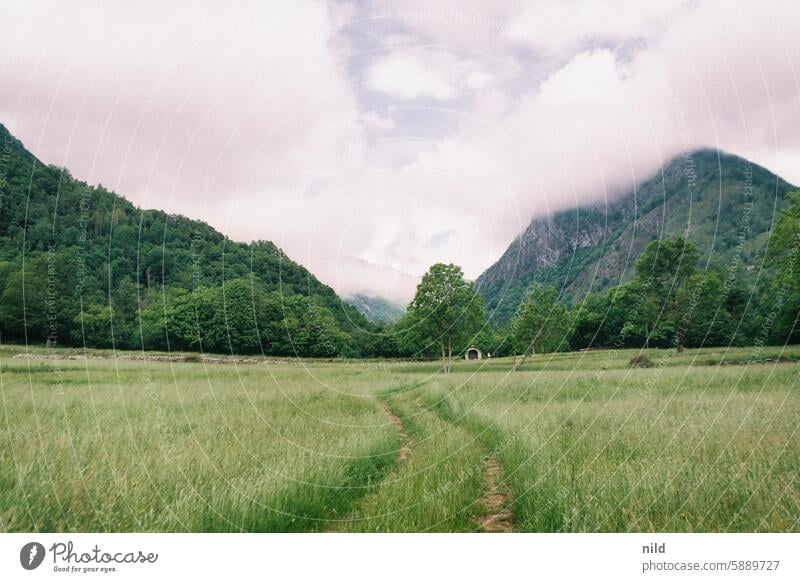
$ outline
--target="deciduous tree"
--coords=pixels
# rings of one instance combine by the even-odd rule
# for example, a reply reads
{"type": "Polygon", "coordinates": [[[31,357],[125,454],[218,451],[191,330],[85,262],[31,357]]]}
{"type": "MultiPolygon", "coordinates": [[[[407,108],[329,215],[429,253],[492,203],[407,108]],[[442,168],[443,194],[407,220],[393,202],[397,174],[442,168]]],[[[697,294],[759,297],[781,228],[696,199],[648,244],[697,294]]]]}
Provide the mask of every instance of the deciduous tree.
{"type": "Polygon", "coordinates": [[[556,302],[557,294],[554,288],[535,287],[529,293],[519,309],[512,322],[512,339],[515,351],[520,352],[522,357],[515,363],[514,370],[518,369],[530,354],[550,352],[569,349],[570,318],[567,309],[556,302]]]}
{"type": "Polygon", "coordinates": [[[400,327],[407,336],[423,343],[420,349],[436,345],[441,356],[443,372],[447,373],[451,370],[453,354],[463,351],[467,345],[485,325],[485,314],[482,300],[471,284],[465,281],[460,267],[450,264],[437,263],[424,275],[400,327]]]}

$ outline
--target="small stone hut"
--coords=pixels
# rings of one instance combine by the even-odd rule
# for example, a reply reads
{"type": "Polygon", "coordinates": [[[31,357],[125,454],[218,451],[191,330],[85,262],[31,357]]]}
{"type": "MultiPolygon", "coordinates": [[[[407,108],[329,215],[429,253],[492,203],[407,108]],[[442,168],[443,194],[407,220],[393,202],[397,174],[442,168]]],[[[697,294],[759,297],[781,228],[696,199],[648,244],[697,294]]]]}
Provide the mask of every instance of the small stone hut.
{"type": "Polygon", "coordinates": [[[465,352],[465,360],[480,360],[483,356],[481,350],[474,346],[470,346],[465,352]]]}

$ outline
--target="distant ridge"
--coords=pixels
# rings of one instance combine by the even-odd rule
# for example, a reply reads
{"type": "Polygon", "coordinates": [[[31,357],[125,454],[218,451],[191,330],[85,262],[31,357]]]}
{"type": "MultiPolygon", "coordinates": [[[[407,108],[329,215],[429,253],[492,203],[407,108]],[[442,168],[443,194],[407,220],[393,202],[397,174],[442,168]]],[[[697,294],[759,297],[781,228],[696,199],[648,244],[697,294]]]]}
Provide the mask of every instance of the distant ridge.
{"type": "Polygon", "coordinates": [[[380,297],[370,296],[363,294],[356,294],[347,298],[346,301],[357,309],[370,321],[376,323],[393,323],[400,319],[405,313],[405,308],[401,306],[380,297]]]}

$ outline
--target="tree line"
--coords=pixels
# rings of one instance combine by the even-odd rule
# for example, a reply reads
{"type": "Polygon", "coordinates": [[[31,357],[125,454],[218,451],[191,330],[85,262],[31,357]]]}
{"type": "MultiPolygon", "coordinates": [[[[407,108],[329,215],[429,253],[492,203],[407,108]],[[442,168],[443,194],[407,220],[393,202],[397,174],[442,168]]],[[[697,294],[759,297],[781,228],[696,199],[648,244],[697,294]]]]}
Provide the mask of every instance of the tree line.
{"type": "Polygon", "coordinates": [[[683,238],[652,241],[637,259],[633,279],[601,294],[590,294],[570,308],[559,301],[558,291],[551,287],[536,286],[530,289],[508,325],[496,330],[488,324],[482,300],[455,265],[435,264],[424,277],[406,315],[394,326],[392,340],[384,345],[393,346],[397,355],[440,355],[445,372],[449,370],[454,353],[461,354],[472,345],[499,356],[517,354],[516,368],[531,354],[598,348],[673,348],[680,352],[687,347],[760,345],[800,341],[798,318],[800,314],[800,194],[792,194],[792,205],[780,216],[771,234],[770,244],[756,288],[748,289],[739,282],[736,266],[728,271],[698,268],[699,251],[693,243],[683,238]]]}
{"type": "Polygon", "coordinates": [[[797,250],[800,246],[800,198],[777,224],[768,261],[769,275],[755,295],[723,278],[724,272],[697,270],[697,247],[683,239],[653,241],[637,259],[633,279],[602,294],[591,294],[570,308],[560,303],[556,288],[532,287],[508,326],[495,330],[489,323],[482,299],[457,265],[435,264],[423,277],[405,315],[395,325],[371,324],[363,320],[356,329],[345,330],[329,309],[310,296],[268,288],[253,274],[225,281],[220,285],[200,285],[190,290],[175,285],[149,289],[125,277],[106,295],[94,287],[86,290],[76,256],[51,250],[34,255],[18,270],[9,262],[0,262],[0,323],[5,340],[102,348],[197,351],[222,353],[325,357],[368,357],[441,358],[445,372],[472,345],[497,356],[520,355],[519,365],[528,355],[600,347],[660,347],[737,346],[800,340],[796,319],[800,309],[800,269],[797,250]]]}

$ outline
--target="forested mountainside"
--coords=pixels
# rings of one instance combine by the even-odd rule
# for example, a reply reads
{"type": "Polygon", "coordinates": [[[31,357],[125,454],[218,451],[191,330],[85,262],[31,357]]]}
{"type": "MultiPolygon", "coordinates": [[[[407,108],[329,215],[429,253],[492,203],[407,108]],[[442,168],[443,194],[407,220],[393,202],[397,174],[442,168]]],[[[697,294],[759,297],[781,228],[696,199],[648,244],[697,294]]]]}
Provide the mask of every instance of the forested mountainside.
{"type": "Polygon", "coordinates": [[[65,345],[157,349],[199,349],[222,352],[330,355],[357,350],[359,330],[369,325],[360,312],[267,240],[244,244],[232,241],[205,223],[156,210],[142,210],[102,186],[95,187],[72,177],[66,169],[44,165],[0,124],[0,336],[2,342],[54,342],[65,345]]]}
{"type": "Polygon", "coordinates": [[[590,293],[602,292],[631,279],[636,259],[650,241],[683,236],[698,247],[701,265],[724,271],[736,269],[738,283],[746,285],[753,281],[765,255],[769,231],[779,212],[789,205],[787,194],[794,187],[769,171],[744,159],[714,150],[701,150],[674,159],[651,178],[624,195],[608,203],[561,211],[547,217],[536,218],[513,242],[500,259],[478,278],[477,285],[493,324],[501,326],[508,322],[531,287],[537,284],[556,288],[561,302],[574,305],[590,293]]]}
{"type": "Polygon", "coordinates": [[[394,323],[400,319],[405,312],[405,308],[401,306],[383,298],[364,294],[355,294],[345,300],[361,312],[367,320],[376,323],[394,323]]]}

